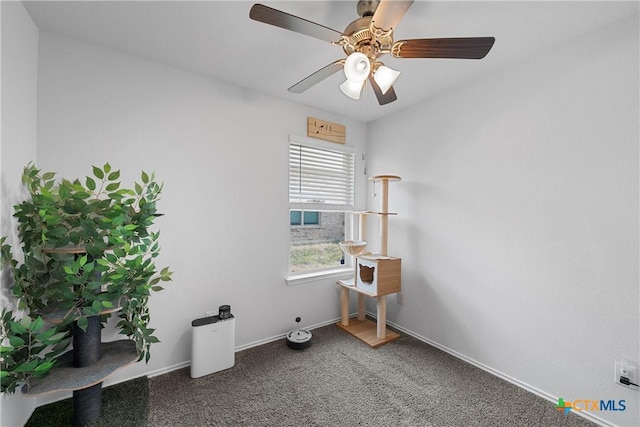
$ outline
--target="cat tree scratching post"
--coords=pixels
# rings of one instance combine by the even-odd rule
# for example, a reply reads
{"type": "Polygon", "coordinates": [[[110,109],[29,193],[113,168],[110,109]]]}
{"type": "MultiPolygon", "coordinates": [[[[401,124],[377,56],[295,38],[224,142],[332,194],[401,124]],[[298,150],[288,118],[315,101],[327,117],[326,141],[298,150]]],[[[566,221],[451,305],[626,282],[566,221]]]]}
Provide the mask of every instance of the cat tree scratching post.
{"type": "Polygon", "coordinates": [[[355,261],[355,278],[350,280],[341,280],[337,282],[341,287],[341,322],[337,325],[374,348],[400,337],[396,332],[386,330],[386,295],[400,291],[401,281],[401,259],[387,256],[388,232],[388,216],[396,214],[388,212],[388,182],[399,181],[400,177],[392,175],[379,175],[369,179],[375,183],[380,183],[380,208],[378,212],[358,212],[359,218],[359,240],[366,241],[366,219],[368,215],[379,215],[379,254],[358,255],[355,261]],[[375,297],[377,302],[377,321],[373,323],[365,318],[365,296],[375,297]],[[352,289],[358,294],[358,302],[357,319],[349,319],[349,294],[352,289]]]}
{"type": "MultiPolygon", "coordinates": [[[[379,223],[380,254],[385,256],[387,255],[388,233],[388,190],[389,176],[380,176],[378,177],[373,177],[372,181],[381,183],[380,200],[380,207],[379,214],[381,215],[379,223]]],[[[398,179],[398,177],[393,177],[398,179]]]]}

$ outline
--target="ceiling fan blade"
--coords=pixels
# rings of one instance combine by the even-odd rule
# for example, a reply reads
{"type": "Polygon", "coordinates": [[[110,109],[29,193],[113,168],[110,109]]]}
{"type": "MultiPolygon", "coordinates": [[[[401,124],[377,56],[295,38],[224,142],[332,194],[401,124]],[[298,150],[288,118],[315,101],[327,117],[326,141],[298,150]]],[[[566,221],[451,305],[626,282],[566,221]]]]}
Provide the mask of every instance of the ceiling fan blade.
{"type": "Polygon", "coordinates": [[[342,33],[308,20],[301,18],[261,4],[254,4],[250,10],[250,18],[254,20],[317,38],[325,41],[337,43],[342,39],[342,33]]]}
{"type": "Polygon", "coordinates": [[[335,73],[343,69],[345,60],[344,59],[340,59],[324,67],[317,71],[290,87],[287,91],[294,93],[301,93],[305,91],[321,81],[329,77],[335,73]]]}
{"type": "Polygon", "coordinates": [[[369,76],[368,80],[369,80],[375,94],[380,105],[384,105],[392,102],[398,99],[397,97],[393,88],[394,87],[390,87],[388,91],[384,95],[378,84],[374,80],[373,76],[369,76]]]}
{"type": "Polygon", "coordinates": [[[394,30],[412,4],[413,0],[408,1],[386,0],[381,0],[371,20],[370,27],[371,30],[374,34],[378,35],[374,29],[382,30],[384,32],[394,30]]]}
{"type": "Polygon", "coordinates": [[[462,59],[481,59],[485,57],[492,47],[495,41],[495,37],[476,37],[474,38],[447,38],[419,39],[401,40],[394,43],[391,50],[392,57],[400,58],[439,58],[462,59]]]}

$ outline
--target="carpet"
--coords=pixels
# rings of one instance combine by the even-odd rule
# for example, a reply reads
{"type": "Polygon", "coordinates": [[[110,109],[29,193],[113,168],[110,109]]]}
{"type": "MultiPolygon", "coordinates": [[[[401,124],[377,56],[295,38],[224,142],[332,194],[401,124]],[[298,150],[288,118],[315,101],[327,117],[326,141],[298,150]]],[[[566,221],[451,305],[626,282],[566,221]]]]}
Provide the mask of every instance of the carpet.
{"type": "Polygon", "coordinates": [[[313,330],[313,345],[304,351],[289,350],[284,339],[236,353],[236,363],[233,368],[196,379],[190,378],[189,367],[149,379],[149,406],[148,425],[152,427],[175,426],[410,426],[438,427],[477,426],[595,426],[591,422],[571,413],[565,415],[554,408],[554,404],[405,334],[392,343],[373,349],[333,325],[313,330]]]}
{"type": "MultiPolygon", "coordinates": [[[[146,376],[103,388],[102,395],[102,416],[89,425],[92,427],[107,427],[111,426],[132,427],[142,427],[147,426],[148,380],[146,376]]],[[[67,427],[71,425],[72,417],[72,399],[71,398],[38,407],[25,425],[25,427],[67,427]]]]}

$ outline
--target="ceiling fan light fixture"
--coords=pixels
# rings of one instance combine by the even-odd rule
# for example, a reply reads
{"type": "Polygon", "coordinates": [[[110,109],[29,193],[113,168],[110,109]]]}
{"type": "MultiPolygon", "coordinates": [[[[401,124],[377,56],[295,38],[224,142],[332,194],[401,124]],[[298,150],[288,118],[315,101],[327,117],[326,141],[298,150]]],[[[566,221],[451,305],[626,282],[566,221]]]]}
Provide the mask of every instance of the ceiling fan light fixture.
{"type": "Polygon", "coordinates": [[[347,80],[340,85],[341,91],[347,96],[357,101],[360,97],[360,94],[363,87],[364,82],[349,80],[347,80]]]}
{"type": "Polygon", "coordinates": [[[344,73],[347,79],[345,82],[340,85],[340,88],[344,94],[351,98],[356,100],[359,99],[362,88],[370,73],[371,65],[368,57],[360,52],[354,52],[347,57],[344,66],[344,73]]]}
{"type": "Polygon", "coordinates": [[[354,52],[348,56],[345,62],[344,69],[344,73],[347,79],[353,81],[359,81],[364,82],[368,77],[370,72],[371,66],[370,62],[368,57],[362,53],[358,52],[354,52]]]}
{"type": "Polygon", "coordinates": [[[401,73],[388,67],[382,65],[374,72],[373,78],[380,88],[384,95],[392,86],[400,75],[401,73]]]}

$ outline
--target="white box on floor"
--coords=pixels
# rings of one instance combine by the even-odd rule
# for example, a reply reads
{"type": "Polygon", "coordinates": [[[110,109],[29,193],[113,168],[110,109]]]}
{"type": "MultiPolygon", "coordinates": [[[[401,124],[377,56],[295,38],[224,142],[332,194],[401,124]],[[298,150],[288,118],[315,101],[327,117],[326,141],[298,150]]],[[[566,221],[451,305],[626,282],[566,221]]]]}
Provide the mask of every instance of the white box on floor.
{"type": "Polygon", "coordinates": [[[192,345],[191,378],[197,378],[233,367],[235,363],[235,319],[231,314],[231,317],[226,319],[220,319],[219,316],[213,316],[197,319],[192,322],[192,345]]]}

